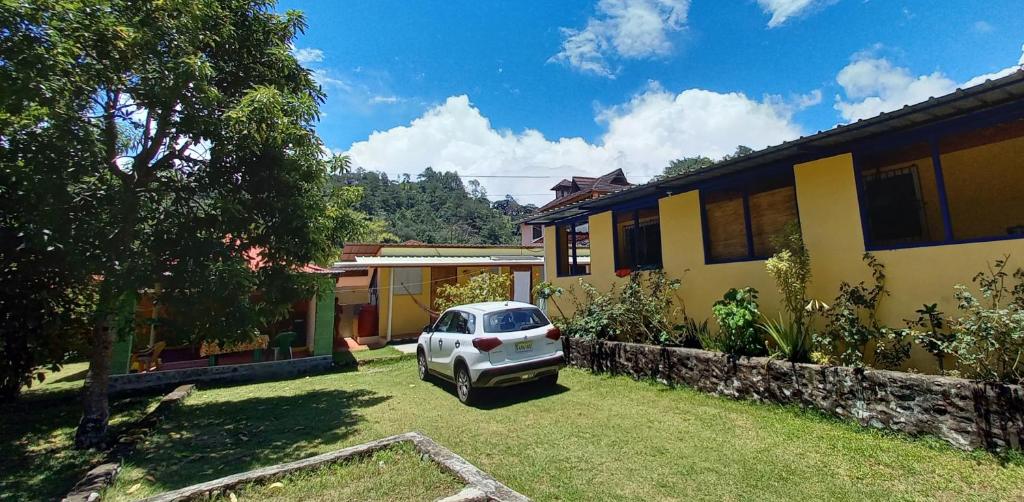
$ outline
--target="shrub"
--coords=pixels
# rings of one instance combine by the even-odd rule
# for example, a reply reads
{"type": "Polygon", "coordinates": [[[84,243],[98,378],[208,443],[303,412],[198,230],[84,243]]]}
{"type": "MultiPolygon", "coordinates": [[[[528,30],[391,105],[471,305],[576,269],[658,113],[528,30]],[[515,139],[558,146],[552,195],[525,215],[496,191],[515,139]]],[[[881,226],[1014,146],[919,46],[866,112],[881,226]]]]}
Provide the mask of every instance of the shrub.
{"type": "Polygon", "coordinates": [[[896,368],[909,356],[910,346],[903,331],[886,328],[878,322],[876,311],[883,297],[888,295],[885,285],[885,266],[869,253],[865,253],[862,258],[871,271],[874,284],[869,287],[862,281],[855,285],[845,282],[841,283],[839,294],[825,313],[826,321],[824,332],[814,334],[815,362],[832,361],[833,355],[839,364],[850,366],[863,366],[866,348],[870,342],[875,341],[875,360],[881,367],[896,368]]]}
{"type": "Polygon", "coordinates": [[[947,351],[957,357],[958,371],[965,376],[986,380],[995,380],[1013,383],[1024,383],[1024,270],[1019,269],[1011,275],[1016,284],[1011,288],[1007,283],[1011,277],[1007,270],[1008,256],[989,266],[987,271],[981,272],[972,279],[978,287],[981,297],[977,297],[965,285],[957,285],[954,296],[958,303],[959,316],[951,321],[953,339],[944,345],[947,351]]]}
{"type": "Polygon", "coordinates": [[[722,351],[718,345],[716,337],[713,337],[708,326],[708,319],[699,322],[695,319],[689,317],[684,314],[683,322],[675,326],[675,330],[678,334],[677,339],[679,344],[684,347],[691,348],[701,348],[712,351],[722,351]]]}
{"type": "Polygon", "coordinates": [[[550,300],[557,310],[562,318],[566,317],[564,313],[558,304],[556,298],[561,297],[564,292],[564,289],[555,285],[548,281],[543,281],[535,286],[533,290],[534,296],[540,301],[546,301],[550,300]]]}
{"type": "Polygon", "coordinates": [[[943,312],[939,311],[937,304],[924,305],[916,311],[918,318],[914,320],[906,320],[909,333],[916,342],[935,357],[941,374],[946,374],[945,361],[949,345],[954,339],[953,333],[946,329],[947,326],[943,318],[943,312]]]}
{"type": "Polygon", "coordinates": [[[778,321],[766,317],[760,325],[773,345],[772,349],[773,355],[792,362],[806,362],[810,361],[811,340],[806,329],[793,322],[788,322],[780,315],[778,321]]]}
{"type": "Polygon", "coordinates": [[[680,343],[680,338],[670,322],[679,312],[673,300],[674,292],[680,288],[681,281],[668,278],[663,271],[632,272],[629,282],[620,290],[614,285],[607,293],[603,293],[581,279],[578,284],[583,296],[577,296],[575,288],[569,291],[575,306],[574,314],[563,320],[559,326],[570,336],[598,339],[613,339],[621,341],[665,345],[674,345],[680,343]]]}
{"type": "Polygon", "coordinates": [[[720,328],[717,342],[723,352],[739,356],[758,356],[766,354],[766,348],[757,323],[759,316],[757,299],[758,293],[756,289],[750,287],[742,289],[732,288],[724,295],[723,299],[716,302],[712,309],[720,328]]]}
{"type": "Polygon", "coordinates": [[[680,280],[670,279],[662,270],[655,270],[642,274],[638,272],[630,274],[630,279],[619,296],[618,314],[614,319],[614,329],[622,340],[640,343],[650,343],[660,345],[677,345],[680,341],[670,321],[678,315],[679,310],[673,299],[673,294],[681,285],[680,280]]]}
{"type": "Polygon", "coordinates": [[[563,319],[557,325],[569,336],[601,340],[614,339],[616,335],[613,319],[618,316],[619,303],[614,300],[615,289],[614,285],[608,294],[599,292],[595,287],[579,278],[579,286],[583,293],[582,298],[577,296],[575,287],[570,289],[569,294],[575,308],[572,316],[563,319]]]}
{"type": "Polygon", "coordinates": [[[772,243],[777,251],[773,256],[766,261],[766,269],[775,281],[778,289],[782,296],[785,309],[794,328],[802,332],[806,326],[807,307],[809,302],[806,296],[806,291],[811,279],[811,267],[810,256],[802,238],[799,222],[794,221],[787,224],[781,233],[772,239],[772,243]]]}
{"type": "Polygon", "coordinates": [[[471,277],[465,284],[447,284],[438,288],[435,306],[438,310],[444,310],[459,305],[489,301],[500,301],[508,299],[511,285],[509,274],[503,274],[484,273],[471,277]]]}

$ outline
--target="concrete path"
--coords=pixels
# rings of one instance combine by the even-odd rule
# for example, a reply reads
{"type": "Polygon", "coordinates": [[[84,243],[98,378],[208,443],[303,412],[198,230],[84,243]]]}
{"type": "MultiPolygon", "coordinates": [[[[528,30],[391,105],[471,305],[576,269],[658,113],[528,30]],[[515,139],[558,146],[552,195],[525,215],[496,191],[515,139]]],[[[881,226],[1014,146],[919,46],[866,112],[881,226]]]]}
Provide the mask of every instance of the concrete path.
{"type": "Polygon", "coordinates": [[[403,343],[401,344],[396,344],[390,345],[393,347],[403,353],[408,354],[416,354],[417,344],[415,343],[403,343]]]}

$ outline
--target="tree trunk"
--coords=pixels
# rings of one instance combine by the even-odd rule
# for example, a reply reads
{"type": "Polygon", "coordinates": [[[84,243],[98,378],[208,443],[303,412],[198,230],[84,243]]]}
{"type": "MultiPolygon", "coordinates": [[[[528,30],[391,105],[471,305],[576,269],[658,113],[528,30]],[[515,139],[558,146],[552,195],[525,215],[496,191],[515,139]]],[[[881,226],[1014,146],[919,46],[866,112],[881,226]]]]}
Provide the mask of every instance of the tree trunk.
{"type": "Polygon", "coordinates": [[[85,383],[85,391],[83,397],[83,415],[78,425],[75,438],[75,447],[81,449],[102,447],[105,441],[109,416],[108,397],[108,388],[111,352],[115,330],[111,329],[109,309],[111,302],[100,300],[104,303],[100,307],[105,312],[97,320],[92,332],[90,364],[85,383]]]}
{"type": "Polygon", "coordinates": [[[108,385],[111,366],[111,355],[114,338],[117,334],[117,327],[122,323],[114,322],[116,316],[121,313],[119,297],[113,290],[112,281],[106,276],[101,284],[95,322],[90,339],[91,351],[83,398],[83,415],[76,430],[75,445],[78,449],[103,447],[105,441],[109,417],[108,394],[108,385]]]}

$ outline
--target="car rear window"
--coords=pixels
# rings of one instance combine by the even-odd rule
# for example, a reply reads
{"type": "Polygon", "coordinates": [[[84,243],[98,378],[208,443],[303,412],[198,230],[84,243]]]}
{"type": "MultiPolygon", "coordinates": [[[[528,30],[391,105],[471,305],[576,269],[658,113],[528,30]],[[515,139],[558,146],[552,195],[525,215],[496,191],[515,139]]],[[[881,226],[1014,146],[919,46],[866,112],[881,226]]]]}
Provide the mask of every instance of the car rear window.
{"type": "Polygon", "coordinates": [[[490,333],[501,333],[519,331],[541,327],[546,325],[550,322],[538,308],[515,308],[484,314],[483,318],[484,326],[484,331],[490,333]]]}

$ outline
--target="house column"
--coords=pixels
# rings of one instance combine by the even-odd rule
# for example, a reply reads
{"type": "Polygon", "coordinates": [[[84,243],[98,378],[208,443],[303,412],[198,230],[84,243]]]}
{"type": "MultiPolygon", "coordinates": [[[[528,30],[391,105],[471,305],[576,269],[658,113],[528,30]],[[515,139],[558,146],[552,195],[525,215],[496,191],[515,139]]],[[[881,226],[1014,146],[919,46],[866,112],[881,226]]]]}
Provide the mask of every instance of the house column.
{"type": "Polygon", "coordinates": [[[315,328],[316,312],[317,304],[315,295],[308,300],[308,303],[305,326],[307,347],[312,354],[314,346],[315,328]]]}

